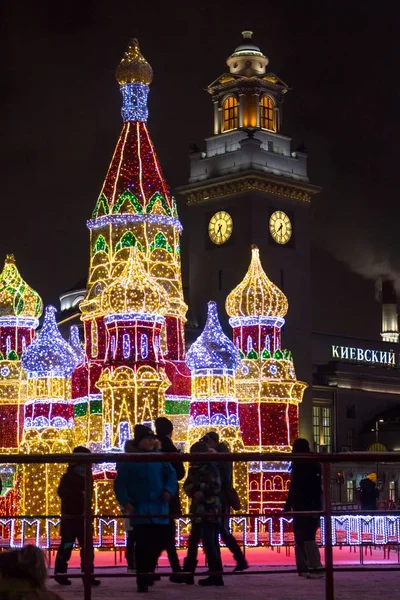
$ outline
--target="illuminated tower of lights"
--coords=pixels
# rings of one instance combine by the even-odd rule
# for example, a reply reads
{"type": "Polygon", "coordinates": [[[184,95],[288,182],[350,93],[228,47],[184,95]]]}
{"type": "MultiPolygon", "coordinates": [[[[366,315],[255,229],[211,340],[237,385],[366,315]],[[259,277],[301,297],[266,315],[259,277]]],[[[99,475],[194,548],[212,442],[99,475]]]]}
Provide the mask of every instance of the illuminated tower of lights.
{"type": "MultiPolygon", "coordinates": [[[[236,392],[239,404],[239,414],[243,443],[246,450],[271,452],[275,451],[290,452],[293,441],[298,435],[298,408],[307,384],[297,381],[290,351],[281,349],[281,331],[288,308],[286,296],[269,280],[262,267],[257,246],[253,246],[250,266],[243,280],[227,297],[226,308],[233,331],[233,340],[242,357],[241,365],[236,374],[236,392]]],[[[288,489],[289,475],[286,463],[273,465],[262,463],[250,463],[249,468],[249,511],[266,512],[270,509],[281,509],[288,489]]]]}
{"type": "MultiPolygon", "coordinates": [[[[33,339],[43,308],[41,298],[23,279],[19,272],[13,255],[7,255],[3,269],[0,275],[0,453],[17,453],[22,438],[24,405],[27,388],[26,375],[21,366],[20,358],[22,353],[29,345],[33,339]]],[[[11,465],[1,465],[0,470],[3,486],[3,491],[0,497],[0,510],[6,514],[11,514],[17,503],[17,491],[14,485],[15,467],[11,465]]]]}
{"type": "MultiPolygon", "coordinates": [[[[235,392],[235,372],[240,364],[240,355],[234,344],[224,333],[219,321],[216,302],[209,302],[207,320],[203,331],[190,348],[186,357],[186,362],[192,373],[192,400],[190,406],[190,420],[188,432],[188,440],[190,445],[210,431],[215,431],[219,433],[220,439],[227,443],[232,451],[239,452],[243,450],[239,419],[238,404],[235,392]]],[[[235,484],[241,494],[244,508],[246,499],[245,495],[247,472],[245,465],[236,462],[234,474],[235,484]]]]}
{"type": "Polygon", "coordinates": [[[106,288],[101,295],[101,309],[106,315],[104,319],[107,331],[106,366],[97,384],[103,395],[103,450],[108,451],[122,449],[126,440],[133,436],[133,431],[135,423],[147,423],[153,428],[155,419],[164,411],[165,391],[170,384],[164,369],[165,364],[160,341],[162,328],[166,322],[163,315],[168,303],[167,291],[145,271],[138,247],[131,249],[131,255],[121,276],[106,288]]]}
{"type": "MultiPolygon", "coordinates": [[[[27,374],[27,399],[24,409],[24,420],[23,439],[20,448],[22,452],[44,454],[72,452],[74,444],[74,417],[71,399],[71,374],[79,362],[74,350],[61,336],[55,320],[56,308],[47,305],[43,326],[37,336],[23,354],[22,365],[27,374]]],[[[23,465],[22,470],[22,514],[38,515],[43,514],[57,514],[59,510],[59,501],[56,491],[61,476],[65,469],[65,465],[23,465]]],[[[45,534],[45,522],[40,523],[41,534],[45,534]]]]}
{"type": "Polygon", "coordinates": [[[104,434],[97,429],[97,416],[101,410],[101,395],[96,384],[109,357],[109,338],[110,322],[105,323],[105,306],[101,299],[102,292],[124,272],[131,248],[136,246],[145,271],[167,292],[160,346],[165,360],[165,369],[170,382],[164,409],[175,421],[177,437],[185,439],[190,397],[190,374],[185,364],[184,324],[187,307],[183,298],[180,257],[180,236],[182,227],[178,218],[175,200],[171,195],[162,173],[146,124],[148,116],[147,98],[153,75],[151,67],[140,52],[137,40],[132,40],[115,74],[123,97],[122,116],[124,123],[101,191],[88,227],[90,232],[91,262],[89,272],[87,296],[80,306],[85,334],[86,363],[73,374],[73,396],[75,400],[75,411],[89,420],[88,438],[100,445],[104,434]]]}

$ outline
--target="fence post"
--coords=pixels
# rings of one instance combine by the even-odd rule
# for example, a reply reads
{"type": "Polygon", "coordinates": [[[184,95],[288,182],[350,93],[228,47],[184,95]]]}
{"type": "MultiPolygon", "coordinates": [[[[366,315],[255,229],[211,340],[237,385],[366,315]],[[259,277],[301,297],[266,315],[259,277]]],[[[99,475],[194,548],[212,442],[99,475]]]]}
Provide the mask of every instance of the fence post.
{"type": "Polygon", "coordinates": [[[324,499],[325,521],[325,558],[326,580],[326,590],[325,594],[326,600],[334,600],[334,588],[333,565],[332,529],[332,510],[331,487],[331,466],[329,462],[323,462],[323,483],[324,499]]]}
{"type": "Polygon", "coordinates": [[[92,572],[93,564],[93,546],[92,523],[92,490],[93,486],[92,475],[92,466],[90,462],[85,465],[85,483],[84,506],[84,537],[83,560],[83,574],[84,596],[84,600],[91,600],[91,581],[93,576],[92,572]]]}

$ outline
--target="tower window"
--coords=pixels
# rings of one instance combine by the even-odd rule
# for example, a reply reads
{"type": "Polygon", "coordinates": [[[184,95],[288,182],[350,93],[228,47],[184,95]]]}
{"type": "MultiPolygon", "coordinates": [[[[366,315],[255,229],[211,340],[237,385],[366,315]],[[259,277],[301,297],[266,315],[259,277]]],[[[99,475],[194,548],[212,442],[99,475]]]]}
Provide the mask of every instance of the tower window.
{"type": "Polygon", "coordinates": [[[228,96],[223,103],[223,113],[222,132],[233,130],[238,128],[238,102],[235,96],[228,96]]]}
{"type": "Polygon", "coordinates": [[[262,129],[266,129],[274,132],[276,131],[275,114],[275,103],[273,99],[268,95],[264,95],[261,99],[260,104],[260,124],[262,129]]]}
{"type": "Polygon", "coordinates": [[[129,358],[130,354],[130,338],[128,334],[124,334],[123,337],[123,355],[125,359],[129,358]]]}

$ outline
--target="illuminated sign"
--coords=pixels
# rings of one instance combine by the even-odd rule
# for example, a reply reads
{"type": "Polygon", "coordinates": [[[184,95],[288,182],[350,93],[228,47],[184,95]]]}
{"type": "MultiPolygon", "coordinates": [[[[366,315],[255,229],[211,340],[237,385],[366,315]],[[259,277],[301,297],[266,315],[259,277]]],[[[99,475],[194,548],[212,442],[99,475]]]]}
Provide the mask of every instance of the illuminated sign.
{"type": "Polygon", "coordinates": [[[343,346],[332,345],[332,357],[341,360],[345,360],[390,366],[396,366],[396,353],[392,351],[387,351],[367,349],[343,346]]]}

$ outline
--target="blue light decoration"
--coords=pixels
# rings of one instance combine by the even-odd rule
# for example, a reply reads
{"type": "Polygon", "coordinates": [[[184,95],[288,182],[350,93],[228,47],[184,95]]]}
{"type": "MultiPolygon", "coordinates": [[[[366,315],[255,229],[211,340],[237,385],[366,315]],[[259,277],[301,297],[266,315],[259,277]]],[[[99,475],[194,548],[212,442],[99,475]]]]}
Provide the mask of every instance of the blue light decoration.
{"type": "Polygon", "coordinates": [[[203,369],[225,369],[233,371],[240,365],[240,356],[238,351],[232,341],[223,332],[218,316],[217,306],[215,302],[211,301],[208,304],[208,314],[206,324],[203,331],[190,348],[186,356],[186,363],[192,371],[197,371],[203,369]]]}
{"type": "Polygon", "coordinates": [[[28,374],[28,378],[47,377],[57,377],[66,378],[70,377],[73,371],[78,364],[78,359],[75,351],[70,345],[60,334],[55,318],[56,310],[53,306],[47,306],[46,308],[43,326],[38,335],[27,349],[22,357],[22,365],[28,374]]]}
{"type": "Polygon", "coordinates": [[[148,118],[148,112],[147,101],[149,90],[149,86],[143,83],[136,82],[134,83],[128,83],[120,87],[123,100],[123,105],[121,111],[122,118],[124,122],[133,121],[138,121],[147,122],[148,118]]]}
{"type": "Polygon", "coordinates": [[[84,363],[85,357],[79,334],[79,329],[77,325],[70,326],[69,344],[74,351],[79,362],[76,364],[80,365],[84,363]]]}

